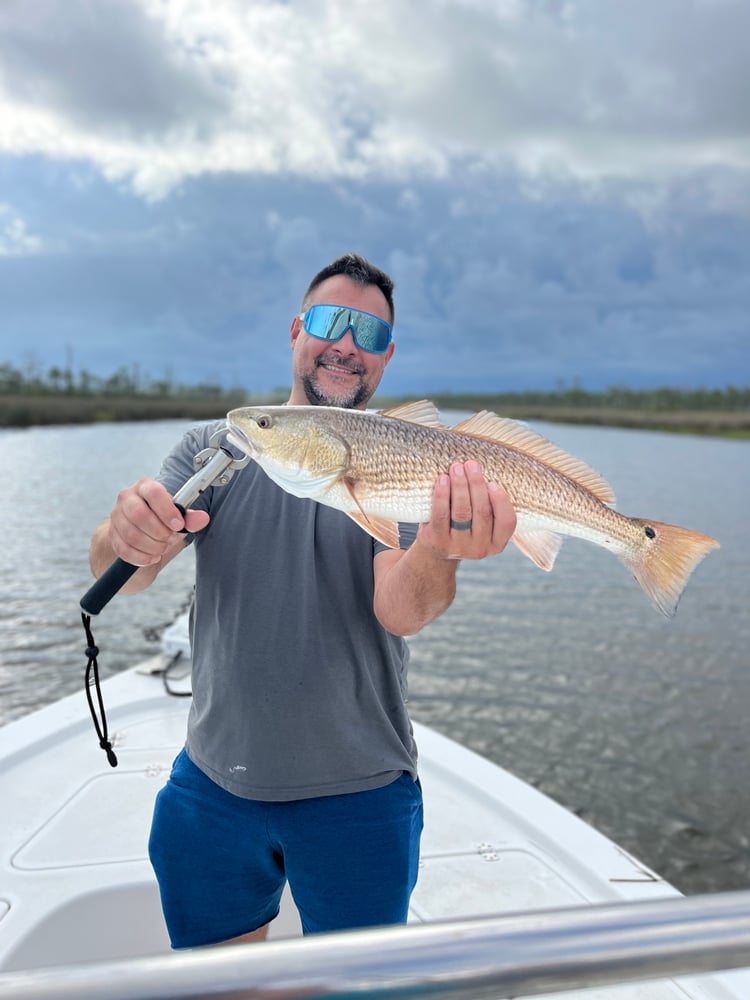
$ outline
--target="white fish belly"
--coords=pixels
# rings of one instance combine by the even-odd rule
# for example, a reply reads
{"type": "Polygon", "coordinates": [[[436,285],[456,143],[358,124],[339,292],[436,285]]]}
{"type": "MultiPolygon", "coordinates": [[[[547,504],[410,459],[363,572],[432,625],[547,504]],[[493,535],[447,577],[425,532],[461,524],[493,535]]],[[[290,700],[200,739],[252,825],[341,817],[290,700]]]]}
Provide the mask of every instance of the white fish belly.
{"type": "Polygon", "coordinates": [[[405,523],[420,523],[429,521],[432,513],[432,489],[415,490],[400,494],[369,491],[357,491],[357,498],[360,502],[361,509],[372,516],[405,523]]]}

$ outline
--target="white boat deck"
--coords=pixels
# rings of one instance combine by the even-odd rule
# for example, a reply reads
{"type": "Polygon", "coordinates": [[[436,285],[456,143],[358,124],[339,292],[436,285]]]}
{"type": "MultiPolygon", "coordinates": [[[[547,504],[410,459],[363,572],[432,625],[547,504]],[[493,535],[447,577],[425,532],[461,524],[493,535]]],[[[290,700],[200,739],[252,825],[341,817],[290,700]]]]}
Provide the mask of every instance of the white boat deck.
{"type": "MultiPolygon", "coordinates": [[[[3,814],[0,848],[0,995],[3,972],[169,953],[153,874],[146,856],[153,801],[183,743],[189,699],[166,696],[160,676],[131,670],[105,682],[108,721],[120,765],[112,770],[97,745],[83,693],[68,698],[0,730],[0,800],[3,814]]],[[[415,725],[425,797],[425,822],[420,875],[409,915],[412,923],[629,900],[641,902],[680,894],[595,830],[510,774],[430,730],[415,725]]],[[[591,1000],[749,1000],[750,972],[737,972],[676,982],[643,983],[564,994],[591,1000]]],[[[299,923],[290,897],[285,893],[281,916],[272,929],[272,939],[299,934],[299,923]]],[[[163,666],[167,658],[158,657],[146,667],[163,666]]]]}

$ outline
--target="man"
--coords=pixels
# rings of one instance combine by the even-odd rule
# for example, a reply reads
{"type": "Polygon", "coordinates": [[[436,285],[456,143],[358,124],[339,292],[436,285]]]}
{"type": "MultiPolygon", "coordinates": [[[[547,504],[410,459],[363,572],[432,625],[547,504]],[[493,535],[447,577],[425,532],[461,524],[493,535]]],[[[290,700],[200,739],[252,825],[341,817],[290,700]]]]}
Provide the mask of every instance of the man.
{"type": "MultiPolygon", "coordinates": [[[[95,530],[90,565],[98,577],[116,556],[140,567],[124,590],[143,590],[189,540],[196,545],[196,590],[191,616],[193,695],[186,745],[157,801],[149,846],[172,943],[176,948],[264,938],[288,879],[305,933],[404,922],[416,878],[422,809],[413,734],[405,706],[407,650],[403,637],[417,632],[452,604],[460,559],[478,559],[503,550],[515,528],[515,514],[501,486],[486,483],[476,462],[455,465],[437,479],[430,523],[402,527],[401,549],[386,549],[339,511],[282,492],[253,462],[223,488],[206,491],[183,518],[170,499],[192,472],[192,456],[205,446],[214,427],[191,430],[166,460],[158,480],[142,480],[120,493],[109,519],[95,530]]],[[[364,259],[352,253],[333,262],[313,278],[291,327],[293,383],[288,405],[331,405],[365,409],[394,353],[392,279],[364,259]]]]}

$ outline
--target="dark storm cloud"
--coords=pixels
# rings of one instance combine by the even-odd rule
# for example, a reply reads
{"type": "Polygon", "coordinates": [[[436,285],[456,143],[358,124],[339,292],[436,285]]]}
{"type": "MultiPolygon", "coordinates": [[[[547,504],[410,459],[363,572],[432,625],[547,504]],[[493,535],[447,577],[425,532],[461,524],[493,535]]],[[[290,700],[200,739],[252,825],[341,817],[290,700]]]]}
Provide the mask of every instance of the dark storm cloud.
{"type": "MultiPolygon", "coordinates": [[[[200,380],[206,372],[262,392],[289,382],[289,325],[311,273],[337,254],[356,248],[390,270],[397,282],[397,352],[384,382],[385,391],[417,393],[449,389],[500,390],[580,383],[592,389],[617,384],[724,384],[747,381],[748,303],[750,299],[750,221],[706,202],[711,179],[678,187],[647,213],[637,208],[638,191],[632,190],[629,208],[620,189],[596,194],[567,184],[529,202],[519,179],[488,174],[468,185],[459,177],[410,188],[343,183],[336,187],[284,180],[217,179],[193,182],[182,197],[148,205],[122,194],[113,215],[76,232],[58,253],[10,258],[0,270],[0,293],[26,353],[34,352],[42,364],[60,364],[69,345],[78,364],[107,373],[126,360],[157,374],[169,367],[180,380],[200,380]]],[[[58,239],[71,232],[78,198],[71,198],[69,221],[58,201],[58,239]]]]}
{"type": "Polygon", "coordinates": [[[226,108],[228,102],[215,82],[165,38],[164,26],[129,0],[65,0],[64,4],[56,0],[6,0],[0,7],[0,79],[4,91],[22,104],[45,108],[80,128],[104,133],[125,131],[134,135],[166,132],[176,126],[199,125],[226,108]]]}

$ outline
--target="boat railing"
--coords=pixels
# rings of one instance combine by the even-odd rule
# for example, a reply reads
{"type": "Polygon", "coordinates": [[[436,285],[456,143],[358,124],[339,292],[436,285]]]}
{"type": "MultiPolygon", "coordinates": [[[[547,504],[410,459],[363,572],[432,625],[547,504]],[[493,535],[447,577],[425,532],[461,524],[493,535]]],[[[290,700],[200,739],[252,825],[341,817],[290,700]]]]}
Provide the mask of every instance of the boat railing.
{"type": "Polygon", "coordinates": [[[310,1000],[314,998],[480,998],[524,997],[642,980],[688,976],[750,966],[750,891],[589,906],[321,935],[242,946],[235,945],[143,958],[0,974],[0,996],[22,1000],[216,1000],[310,1000]]]}

